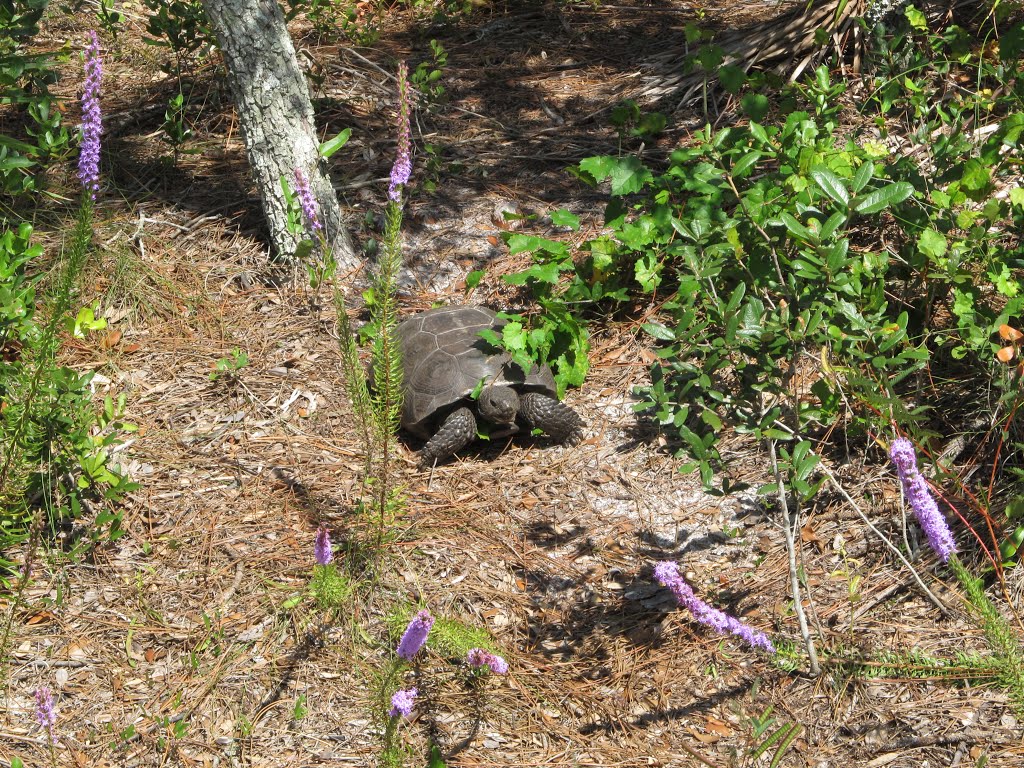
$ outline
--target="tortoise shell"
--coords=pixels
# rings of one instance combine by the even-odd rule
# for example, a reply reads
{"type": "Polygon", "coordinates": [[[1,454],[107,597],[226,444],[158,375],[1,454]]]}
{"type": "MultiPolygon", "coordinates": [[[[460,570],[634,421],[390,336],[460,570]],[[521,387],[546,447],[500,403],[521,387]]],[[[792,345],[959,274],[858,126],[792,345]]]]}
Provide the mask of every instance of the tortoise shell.
{"type": "Polygon", "coordinates": [[[490,328],[499,333],[506,322],[486,307],[453,306],[429,310],[415,315],[402,322],[397,329],[404,369],[404,399],[401,422],[403,427],[420,437],[429,438],[433,433],[433,427],[458,405],[471,404],[470,397],[480,384],[513,387],[519,392],[536,391],[557,398],[555,381],[549,366],[535,366],[526,376],[507,354],[495,348],[478,335],[481,330],[490,328]]]}

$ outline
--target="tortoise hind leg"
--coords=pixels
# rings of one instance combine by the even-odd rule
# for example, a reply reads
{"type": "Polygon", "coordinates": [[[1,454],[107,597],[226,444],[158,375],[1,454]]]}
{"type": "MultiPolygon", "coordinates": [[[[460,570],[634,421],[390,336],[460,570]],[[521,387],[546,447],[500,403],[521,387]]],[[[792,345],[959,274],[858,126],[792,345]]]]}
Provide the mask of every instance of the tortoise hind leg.
{"type": "Polygon", "coordinates": [[[531,428],[538,428],[558,442],[566,442],[572,445],[579,443],[583,436],[582,430],[584,423],[576,412],[556,399],[536,392],[530,392],[520,396],[520,414],[531,428]]]}
{"type": "Polygon", "coordinates": [[[423,448],[420,460],[421,466],[428,467],[452,455],[469,443],[476,437],[477,428],[475,418],[470,408],[459,408],[449,415],[423,448]]]}

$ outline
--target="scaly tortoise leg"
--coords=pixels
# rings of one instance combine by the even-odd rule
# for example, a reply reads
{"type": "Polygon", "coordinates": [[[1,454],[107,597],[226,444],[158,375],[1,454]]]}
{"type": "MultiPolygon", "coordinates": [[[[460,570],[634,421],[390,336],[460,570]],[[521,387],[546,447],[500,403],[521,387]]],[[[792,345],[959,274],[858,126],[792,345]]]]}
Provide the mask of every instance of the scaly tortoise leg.
{"type": "Polygon", "coordinates": [[[556,441],[576,445],[582,440],[584,422],[576,412],[556,399],[536,392],[529,392],[520,396],[520,414],[531,428],[539,428],[556,441]]]}
{"type": "Polygon", "coordinates": [[[476,437],[477,429],[475,417],[469,408],[460,408],[450,413],[437,431],[429,440],[421,452],[420,463],[422,467],[428,467],[452,455],[472,441],[476,437]]]}

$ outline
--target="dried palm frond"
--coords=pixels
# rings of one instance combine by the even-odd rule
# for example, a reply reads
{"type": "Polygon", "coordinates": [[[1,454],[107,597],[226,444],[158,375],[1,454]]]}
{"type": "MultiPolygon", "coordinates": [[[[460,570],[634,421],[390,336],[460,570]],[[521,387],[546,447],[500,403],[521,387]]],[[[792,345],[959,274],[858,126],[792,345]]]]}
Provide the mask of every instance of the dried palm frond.
{"type": "MultiPolygon", "coordinates": [[[[860,72],[864,49],[864,32],[857,20],[865,15],[878,17],[887,12],[897,12],[898,3],[887,3],[883,0],[807,0],[791,7],[766,23],[727,31],[712,40],[724,51],[723,65],[737,66],[747,73],[753,69],[772,72],[791,81],[796,80],[810,67],[835,53],[840,62],[849,61],[849,71],[860,72]]],[[[658,58],[664,74],[666,66],[676,68],[675,74],[650,77],[639,97],[654,100],[672,94],[684,104],[689,103],[704,88],[711,73],[700,71],[679,75],[678,70],[681,57],[678,51],[662,53],[658,58]]],[[[973,0],[925,0],[921,3],[930,21],[937,22],[949,19],[958,7],[983,12],[992,3],[973,0]]]]}

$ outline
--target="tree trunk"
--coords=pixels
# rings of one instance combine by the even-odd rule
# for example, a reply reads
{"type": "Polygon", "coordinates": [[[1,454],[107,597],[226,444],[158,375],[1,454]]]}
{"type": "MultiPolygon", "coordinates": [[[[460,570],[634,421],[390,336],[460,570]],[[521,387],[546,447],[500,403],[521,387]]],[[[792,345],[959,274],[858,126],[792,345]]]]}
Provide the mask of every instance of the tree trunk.
{"type": "Polygon", "coordinates": [[[242,135],[268,223],[273,250],[279,259],[293,256],[299,239],[287,230],[287,206],[280,182],[282,175],[293,188],[295,168],[302,169],[308,176],[311,189],[319,205],[320,217],[341,272],[354,270],[360,263],[344,226],[336,194],[326,171],[326,162],[319,157],[312,105],[306,80],[299,66],[282,11],[276,0],[202,0],[226,62],[231,90],[239,117],[242,135]]]}

